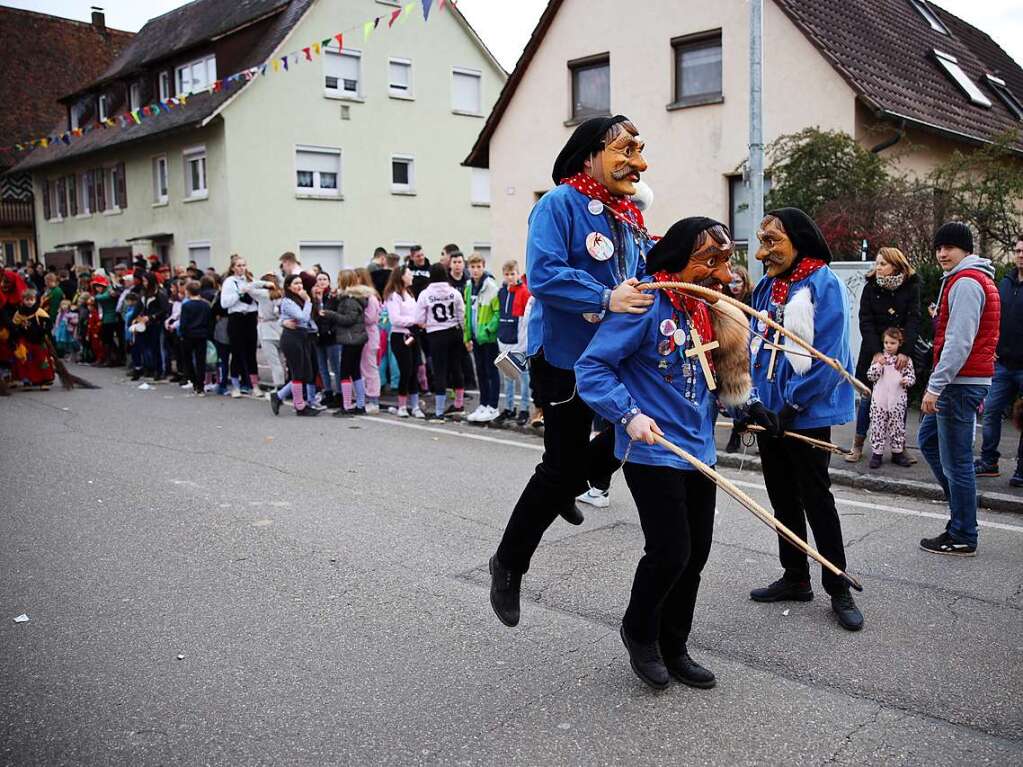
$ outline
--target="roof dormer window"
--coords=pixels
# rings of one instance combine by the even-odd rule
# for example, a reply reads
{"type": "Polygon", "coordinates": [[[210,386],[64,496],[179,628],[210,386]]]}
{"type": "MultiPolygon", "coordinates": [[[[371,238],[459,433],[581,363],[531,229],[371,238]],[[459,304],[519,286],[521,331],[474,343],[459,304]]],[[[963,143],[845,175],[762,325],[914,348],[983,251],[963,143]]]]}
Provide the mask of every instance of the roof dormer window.
{"type": "Polygon", "coordinates": [[[990,74],[986,74],[985,78],[990,89],[994,91],[1017,120],[1023,121],[1023,104],[1008,87],[1007,83],[1002,79],[990,74]]]}
{"type": "Polygon", "coordinates": [[[927,22],[934,31],[950,36],[950,32],[938,17],[934,10],[929,5],[927,0],[909,0],[914,7],[927,22]]]}
{"type": "Polygon", "coordinates": [[[973,104],[988,108],[992,107],[992,103],[961,68],[956,57],[933,48],[933,54],[937,62],[942,68],[956,83],[969,98],[973,104]]]}

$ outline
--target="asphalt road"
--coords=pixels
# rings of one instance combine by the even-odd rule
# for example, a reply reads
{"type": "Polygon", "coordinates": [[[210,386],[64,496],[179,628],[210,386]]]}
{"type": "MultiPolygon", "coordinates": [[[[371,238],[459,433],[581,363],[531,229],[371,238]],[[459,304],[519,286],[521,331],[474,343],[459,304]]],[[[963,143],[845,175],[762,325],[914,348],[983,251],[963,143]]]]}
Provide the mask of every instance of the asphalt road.
{"type": "MultiPolygon", "coordinates": [[[[749,602],[748,590],[778,576],[774,538],[747,512],[720,496],[714,546],[704,577],[690,650],[719,676],[718,688],[703,692],[680,686],[655,694],[633,677],[616,631],[643,540],[624,480],[615,479],[610,511],[590,510],[582,528],[555,523],[526,578],[522,623],[515,630],[501,626],[488,606],[486,565],[513,502],[539,456],[539,440],[475,427],[400,423],[388,417],[349,420],[273,418],[264,402],[188,398],[169,385],[142,392],[111,371],[87,370],[101,391],[22,393],[0,400],[0,488],[0,764],[359,764],[628,764],[847,764],[1023,764],[1023,517],[985,513],[977,559],[951,559],[921,552],[916,541],[942,529],[940,505],[837,488],[851,571],[864,580],[865,631],[853,635],[838,628],[822,590],[811,604],[762,605],[749,602]]],[[[728,470],[754,496],[766,503],[757,474],[728,470]]]]}

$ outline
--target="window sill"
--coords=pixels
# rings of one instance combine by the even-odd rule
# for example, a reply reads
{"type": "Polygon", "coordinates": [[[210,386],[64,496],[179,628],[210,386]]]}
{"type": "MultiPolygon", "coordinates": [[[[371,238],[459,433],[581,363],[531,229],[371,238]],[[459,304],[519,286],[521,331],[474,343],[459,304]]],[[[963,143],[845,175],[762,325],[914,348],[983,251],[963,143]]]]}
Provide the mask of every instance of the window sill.
{"type": "Polygon", "coordinates": [[[397,100],[406,101],[415,101],[415,97],[411,95],[404,94],[392,92],[389,92],[389,98],[397,100]]]}
{"type": "Polygon", "coordinates": [[[578,125],[580,125],[593,118],[611,118],[611,113],[610,111],[605,115],[589,115],[579,118],[570,118],[565,121],[565,128],[574,128],[578,125]]]}
{"type": "Polygon", "coordinates": [[[164,200],[152,203],[152,208],[168,207],[169,203],[169,200],[164,200]]]}
{"type": "Polygon", "coordinates": [[[486,116],[480,112],[471,112],[453,109],[452,110],[452,114],[456,115],[477,118],[482,119],[486,116]]]}
{"type": "Polygon", "coordinates": [[[398,196],[416,196],[416,192],[413,190],[401,189],[397,189],[391,188],[391,194],[398,196]]]}
{"type": "Polygon", "coordinates": [[[360,96],[355,96],[327,90],[324,90],[324,97],[329,99],[357,103],[365,103],[365,98],[360,96]]]}
{"type": "Polygon", "coordinates": [[[298,192],[295,193],[295,199],[306,200],[319,200],[340,202],[344,200],[344,196],[340,194],[333,195],[298,192]]]}
{"type": "Polygon", "coordinates": [[[183,199],[183,203],[193,203],[208,200],[208,192],[203,194],[199,194],[187,197],[183,199]]]}
{"type": "Polygon", "coordinates": [[[685,100],[671,103],[666,106],[666,111],[672,111],[708,105],[723,104],[724,100],[723,96],[718,95],[685,100]]]}
{"type": "Polygon", "coordinates": [[[111,208],[103,211],[103,216],[114,216],[123,214],[123,209],[117,208],[111,208]]]}
{"type": "Polygon", "coordinates": [[[471,207],[490,208],[492,203],[486,202],[471,202],[471,207]]]}

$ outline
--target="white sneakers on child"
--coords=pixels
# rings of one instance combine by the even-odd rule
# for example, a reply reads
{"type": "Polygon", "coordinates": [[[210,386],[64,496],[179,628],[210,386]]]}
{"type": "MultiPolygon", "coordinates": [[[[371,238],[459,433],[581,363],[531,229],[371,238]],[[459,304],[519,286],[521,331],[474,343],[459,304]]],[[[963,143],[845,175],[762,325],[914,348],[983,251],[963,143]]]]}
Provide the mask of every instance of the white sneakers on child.
{"type": "Polygon", "coordinates": [[[470,414],[465,419],[470,422],[481,423],[490,422],[496,419],[500,415],[500,411],[496,408],[487,406],[481,404],[470,414]]]}
{"type": "Polygon", "coordinates": [[[600,490],[601,489],[591,487],[588,491],[578,496],[576,500],[593,506],[597,508],[609,508],[609,492],[600,490]]]}
{"type": "Polygon", "coordinates": [[[368,403],[365,408],[367,415],[374,415],[379,413],[380,409],[379,405],[368,403]]]}
{"type": "Polygon", "coordinates": [[[411,411],[411,416],[414,418],[426,420],[426,416],[424,412],[420,407],[417,407],[411,411]]]}

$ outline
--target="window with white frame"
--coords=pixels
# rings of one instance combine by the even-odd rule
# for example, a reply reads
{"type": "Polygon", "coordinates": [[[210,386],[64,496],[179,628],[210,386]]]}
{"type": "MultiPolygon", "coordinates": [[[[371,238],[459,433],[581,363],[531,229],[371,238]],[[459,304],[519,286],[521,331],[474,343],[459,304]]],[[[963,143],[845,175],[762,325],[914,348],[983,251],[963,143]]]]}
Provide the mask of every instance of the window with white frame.
{"type": "Polygon", "coordinates": [[[932,52],[935,60],[968,97],[973,104],[990,108],[992,103],[960,66],[956,57],[934,48],[932,52]]]}
{"type": "Polygon", "coordinates": [[[76,175],[76,182],[78,189],[78,215],[82,216],[91,214],[95,202],[92,198],[94,193],[92,178],[90,170],[76,175]]]}
{"type": "Polygon", "coordinates": [[[473,242],[473,252],[478,254],[489,264],[491,257],[492,247],[490,242],[473,242]]]}
{"type": "Polygon", "coordinates": [[[341,50],[327,48],[324,52],[324,62],[325,90],[326,94],[355,98],[361,97],[361,71],[362,63],[360,51],[347,49],[341,50]]]}
{"type": "Polygon", "coordinates": [[[105,211],[115,211],[127,208],[125,166],[122,162],[103,169],[104,177],[104,191],[106,203],[105,211]]]}
{"type": "Polygon", "coordinates": [[[201,199],[208,196],[207,175],[207,156],[205,146],[186,149],[183,153],[185,176],[185,194],[188,199],[201,199]]]}
{"type": "Polygon", "coordinates": [[[295,154],[296,186],[296,193],[326,197],[341,197],[341,152],[340,148],[309,146],[297,146],[295,154]]]}
{"type": "Polygon", "coordinates": [[[988,73],[985,78],[990,89],[994,91],[1017,120],[1023,120],[1023,103],[1009,88],[1005,80],[988,73]]]}
{"type": "Polygon", "coordinates": [[[129,92],[129,107],[130,111],[134,111],[140,108],[141,104],[141,87],[140,83],[136,82],[130,85],[129,92]]]}
{"type": "Polygon", "coordinates": [[[171,95],[171,90],[170,86],[171,84],[169,71],[162,71],[159,75],[159,97],[161,101],[165,101],[169,99],[171,95]]]}
{"type": "Polygon", "coordinates": [[[195,262],[197,267],[201,270],[205,270],[212,265],[211,249],[211,241],[193,241],[187,243],[188,260],[195,262]]]}
{"type": "Polygon", "coordinates": [[[391,191],[395,194],[415,194],[415,181],[414,158],[408,155],[392,155],[391,160],[391,191]]]}
{"type": "Polygon", "coordinates": [[[166,154],[152,158],[153,170],[154,203],[159,204],[168,203],[168,182],[167,161],[166,154]]]}
{"type": "Polygon", "coordinates": [[[471,168],[471,182],[470,199],[472,205],[489,206],[491,201],[490,192],[490,169],[471,168]]]}
{"type": "Polygon", "coordinates": [[[932,29],[945,35],[949,35],[949,31],[941,21],[926,0],[910,0],[910,2],[929,24],[932,29]]]}
{"type": "Polygon", "coordinates": [[[190,94],[199,91],[208,89],[216,80],[216,57],[211,55],[180,66],[176,70],[176,83],[178,95],[190,94]]]}
{"type": "Polygon", "coordinates": [[[101,122],[108,119],[108,99],[106,95],[100,95],[98,98],[98,120],[101,122]]]}
{"type": "Polygon", "coordinates": [[[336,279],[338,273],[344,266],[344,246],[342,241],[300,241],[299,246],[299,259],[306,268],[317,265],[325,272],[331,276],[332,282],[336,279]]]}
{"type": "Polygon", "coordinates": [[[409,241],[395,241],[393,252],[403,259],[411,255],[411,248],[418,243],[416,243],[409,241]]]}
{"type": "Polygon", "coordinates": [[[482,114],[481,93],[481,85],[482,73],[478,71],[453,67],[452,74],[452,110],[457,113],[476,115],[482,114]]]}
{"type": "Polygon", "coordinates": [[[73,131],[80,127],[80,118],[83,110],[80,104],[76,103],[70,107],[70,126],[73,131]]]}
{"type": "Polygon", "coordinates": [[[412,82],[412,62],[407,59],[391,58],[388,63],[389,95],[393,97],[411,99],[413,95],[412,82]]]}

